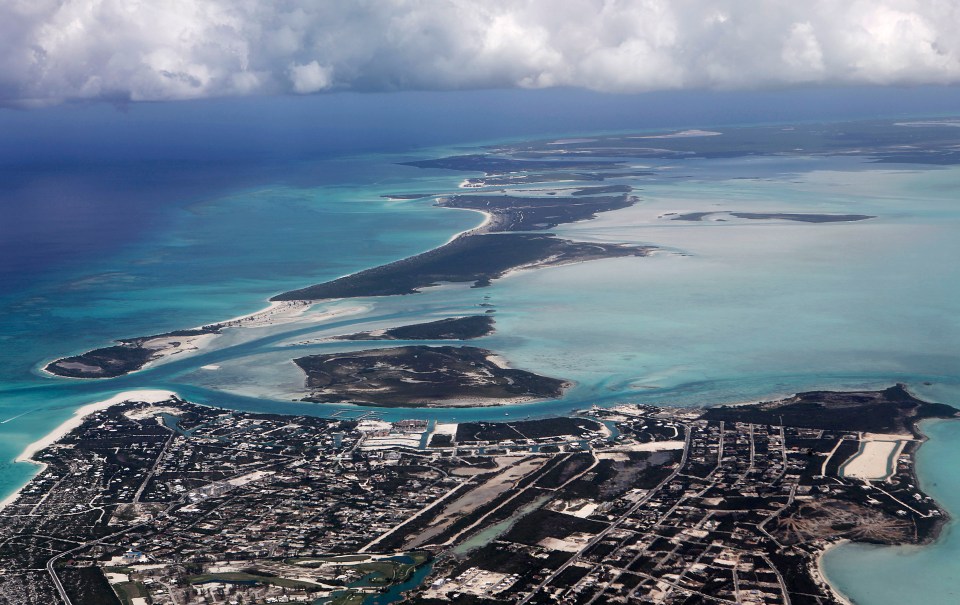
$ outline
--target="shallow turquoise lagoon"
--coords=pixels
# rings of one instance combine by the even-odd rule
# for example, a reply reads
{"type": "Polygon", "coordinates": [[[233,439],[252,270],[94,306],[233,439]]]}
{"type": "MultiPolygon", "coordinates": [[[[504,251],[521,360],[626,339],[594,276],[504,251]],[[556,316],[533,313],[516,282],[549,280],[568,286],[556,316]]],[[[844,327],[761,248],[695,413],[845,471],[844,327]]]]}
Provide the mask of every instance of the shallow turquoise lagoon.
{"type": "MultiPolygon", "coordinates": [[[[817,388],[873,388],[905,381],[916,394],[948,403],[960,403],[960,237],[960,169],[870,165],[851,158],[767,158],[655,163],[656,176],[629,180],[642,200],[636,206],[556,230],[561,235],[581,240],[644,243],[659,247],[654,256],[595,262],[513,274],[484,289],[450,284],[417,295],[320,304],[296,323],[245,330],[228,330],[210,349],[121,378],[95,382],[55,379],[38,373],[45,361],[125,338],[207,323],[258,310],[272,294],[415,254],[481,222],[477,213],[434,208],[430,200],[389,201],[379,197],[390,193],[455,191],[463,175],[395,166],[396,157],[366,156],[325,162],[316,173],[330,176],[328,184],[277,183],[173,204],[149,235],[94,262],[49,274],[0,302],[0,498],[20,486],[36,471],[32,465],[10,463],[26,445],[50,431],[80,405],[134,388],[169,388],[194,401],[245,410],[325,415],[350,407],[294,403],[302,377],[290,361],[295,356],[365,345],[323,342],[325,336],[478,312],[493,304],[498,332],[473,343],[501,353],[517,367],[577,381],[563,400],[497,408],[405,411],[380,410],[388,418],[419,416],[461,420],[540,416],[626,401],[656,404],[699,405],[756,400],[817,388]],[[877,216],[870,221],[826,224],[733,220],[721,214],[700,222],[674,221],[667,213],[721,211],[859,213],[877,216]],[[357,312],[317,322],[320,312],[354,307],[357,312]]],[[[942,568],[929,582],[958,575],[948,556],[960,549],[957,533],[949,530],[935,547],[914,550],[843,547],[826,558],[831,579],[861,603],[891,603],[864,591],[887,575],[858,573],[876,561],[919,573],[942,568]]],[[[944,473],[960,461],[959,422],[929,425],[935,439],[922,449],[921,470],[931,492],[960,511],[960,489],[945,489],[944,473]]],[[[943,595],[954,589],[943,580],[943,595]]]]}

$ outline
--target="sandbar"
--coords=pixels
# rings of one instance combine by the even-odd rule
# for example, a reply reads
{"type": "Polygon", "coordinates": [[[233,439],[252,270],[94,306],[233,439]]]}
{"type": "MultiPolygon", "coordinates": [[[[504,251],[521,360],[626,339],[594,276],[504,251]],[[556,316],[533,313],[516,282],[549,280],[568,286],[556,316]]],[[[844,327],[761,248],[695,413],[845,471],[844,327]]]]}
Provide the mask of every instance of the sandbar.
{"type": "MultiPolygon", "coordinates": [[[[92,350],[78,355],[62,358],[49,363],[42,369],[45,373],[62,377],[85,379],[117,377],[139,371],[178,355],[196,353],[206,348],[227,328],[257,328],[285,324],[297,321],[321,322],[337,317],[361,313],[369,310],[369,306],[336,307],[321,313],[315,313],[303,321],[302,317],[314,303],[304,300],[271,301],[266,308],[259,311],[220,322],[186,330],[178,330],[161,334],[119,340],[117,345],[92,350]]],[[[213,369],[205,365],[203,369],[213,369]]]]}

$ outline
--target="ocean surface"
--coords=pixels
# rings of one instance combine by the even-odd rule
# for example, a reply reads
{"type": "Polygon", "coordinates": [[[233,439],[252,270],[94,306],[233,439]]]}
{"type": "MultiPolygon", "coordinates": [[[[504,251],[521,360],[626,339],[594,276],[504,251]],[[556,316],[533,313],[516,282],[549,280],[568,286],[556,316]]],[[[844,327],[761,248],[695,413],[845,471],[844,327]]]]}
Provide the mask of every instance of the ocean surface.
{"type": "MultiPolygon", "coordinates": [[[[960,405],[960,168],[875,164],[853,157],[784,156],[649,162],[656,175],[628,180],[642,200],[638,205],[555,230],[577,240],[645,243],[660,248],[652,257],[609,260],[513,274],[484,289],[452,284],[414,295],[321,303],[296,323],[227,332],[208,350],[116,379],[92,382],[48,377],[38,369],[57,357],[107,345],[111,340],[201,325],[259,310],[271,295],[411,255],[437,246],[483,220],[474,212],[433,207],[431,200],[391,201],[385,194],[455,192],[463,174],[397,165],[399,161],[462,152],[466,142],[454,148],[288,160],[258,171],[159,162],[73,167],[73,172],[47,167],[16,175],[15,185],[1,193],[8,219],[0,232],[0,498],[20,487],[37,471],[33,465],[11,463],[24,447],[50,431],[81,405],[133,388],[167,388],[197,402],[255,411],[316,414],[363,413],[370,409],[294,402],[304,377],[289,360],[312,352],[365,348],[369,344],[316,342],[324,336],[399,325],[495,309],[497,333],[472,343],[495,351],[520,368],[577,382],[563,400],[494,408],[431,410],[378,410],[386,418],[496,419],[543,416],[625,401],[689,406],[760,400],[818,388],[878,388],[904,381],[917,396],[960,405]],[[782,221],[672,221],[665,213],[723,211],[853,213],[877,216],[867,222],[817,224],[782,221]],[[321,312],[355,307],[356,313],[318,322],[321,312]]],[[[935,546],[911,549],[842,546],[826,557],[830,580],[861,604],[957,603],[960,533],[950,527],[935,546]]],[[[960,463],[960,422],[927,424],[932,440],[921,449],[920,470],[926,489],[960,515],[960,489],[954,471],[960,463]]]]}

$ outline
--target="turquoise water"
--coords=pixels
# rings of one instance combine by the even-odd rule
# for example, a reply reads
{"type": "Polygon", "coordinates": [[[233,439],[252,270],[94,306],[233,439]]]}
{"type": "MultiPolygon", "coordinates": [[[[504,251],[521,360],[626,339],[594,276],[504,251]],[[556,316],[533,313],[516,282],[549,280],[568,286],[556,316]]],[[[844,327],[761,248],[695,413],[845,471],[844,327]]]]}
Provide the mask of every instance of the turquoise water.
{"type": "Polygon", "coordinates": [[[91,262],[39,276],[31,287],[14,291],[0,299],[0,496],[13,491],[35,472],[34,465],[10,463],[26,445],[53,429],[84,402],[101,400],[123,390],[167,383],[179,391],[176,363],[158,374],[144,373],[105,382],[53,379],[37,371],[51,359],[106,344],[115,338],[149,334],[216,321],[261,309],[272,294],[397,259],[443,244],[451,234],[478,224],[478,214],[464,211],[441,212],[426,203],[388,201],[378,197],[384,193],[454,188],[459,179],[447,173],[436,176],[374,156],[323,162],[318,171],[332,174],[333,185],[307,188],[278,184],[197,200],[172,200],[155,229],[139,240],[91,262]]]}
{"type": "MultiPolygon", "coordinates": [[[[545,415],[624,401],[696,405],[755,400],[817,388],[874,388],[905,381],[918,395],[949,403],[960,403],[960,241],[958,234],[960,169],[869,165],[852,158],[757,158],[655,163],[659,175],[632,180],[643,200],[638,205],[556,231],[581,240],[647,243],[661,248],[653,257],[609,260],[511,275],[486,288],[446,285],[418,295],[321,304],[296,323],[226,333],[208,350],[117,379],[93,382],[50,378],[37,371],[48,360],[128,337],[203,324],[259,310],[270,295],[431,249],[481,221],[476,213],[434,208],[429,200],[385,201],[383,193],[453,191],[463,175],[396,166],[397,157],[373,155],[318,162],[309,181],[292,180],[172,201],[142,236],[89,260],[46,273],[0,300],[0,498],[20,486],[36,471],[32,465],[10,463],[26,445],[53,429],[79,406],[132,388],[169,388],[194,401],[247,410],[324,415],[351,407],[293,403],[303,378],[289,359],[313,352],[362,348],[363,344],[315,342],[325,336],[478,312],[487,304],[495,305],[498,332],[475,343],[501,353],[517,367],[577,381],[562,401],[469,410],[381,410],[386,418],[497,419],[545,415]],[[664,212],[720,211],[869,213],[879,218],[858,223],[812,224],[777,221],[670,221],[664,212]],[[316,322],[319,312],[361,306],[358,313],[316,322]]],[[[901,550],[841,549],[827,559],[830,578],[863,603],[889,603],[856,591],[879,580],[862,574],[864,563],[883,556],[910,572],[927,570],[927,559],[960,550],[957,532],[947,532],[939,545],[899,558],[901,550]]],[[[960,440],[952,433],[934,439],[920,451],[940,450],[920,471],[931,477],[960,462],[960,440]]],[[[930,490],[960,511],[960,492],[930,490]]],[[[943,423],[930,430],[955,432],[957,424],[943,423]]]]}
{"type": "Polygon", "coordinates": [[[829,551],[824,557],[826,572],[831,583],[858,605],[900,605],[906,603],[923,603],[929,605],[952,605],[960,601],[960,542],[956,520],[960,514],[960,475],[956,474],[957,446],[960,441],[960,421],[935,421],[923,423],[923,431],[931,437],[918,452],[917,463],[923,489],[946,506],[953,518],[937,542],[930,546],[893,548],[858,544],[845,544],[829,551]]]}
{"type": "Polygon", "coordinates": [[[388,605],[392,603],[400,602],[404,596],[404,592],[411,590],[421,585],[426,579],[432,570],[434,564],[428,563],[416,569],[407,581],[391,586],[388,590],[382,593],[368,597],[364,602],[365,605],[388,605]]]}

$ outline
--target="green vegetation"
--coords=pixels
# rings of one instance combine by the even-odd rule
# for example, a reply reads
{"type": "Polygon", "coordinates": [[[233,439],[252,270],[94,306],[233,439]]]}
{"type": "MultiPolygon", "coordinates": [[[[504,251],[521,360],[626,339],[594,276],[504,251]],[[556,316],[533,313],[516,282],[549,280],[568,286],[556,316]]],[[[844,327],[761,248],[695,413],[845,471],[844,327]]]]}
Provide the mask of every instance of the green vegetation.
{"type": "Polygon", "coordinates": [[[332,600],[328,601],[327,605],[362,605],[367,595],[357,591],[346,591],[341,594],[336,595],[332,600]]]}
{"type": "Polygon", "coordinates": [[[567,385],[564,381],[521,370],[501,367],[491,360],[493,353],[489,350],[472,347],[434,346],[408,346],[403,347],[314,355],[293,359],[307,375],[306,387],[311,392],[303,401],[365,404],[386,406],[409,405],[424,405],[463,398],[502,399],[539,399],[559,397],[567,385]]]}
{"type": "Polygon", "coordinates": [[[930,403],[914,398],[901,383],[882,391],[842,392],[820,391],[800,393],[793,397],[782,401],[765,402],[752,406],[722,406],[708,409],[703,416],[706,420],[779,425],[830,430],[840,430],[885,433],[917,433],[915,423],[924,418],[943,417],[949,418],[956,415],[957,409],[944,404],[930,403]]]}
{"type": "Polygon", "coordinates": [[[385,330],[382,334],[366,332],[337,337],[342,340],[461,340],[477,338],[488,335],[494,331],[494,318],[487,316],[468,316],[457,318],[448,318],[431,322],[402,326],[385,330]]]}
{"type": "Polygon", "coordinates": [[[417,567],[427,562],[431,559],[430,553],[423,551],[411,551],[413,552],[403,553],[414,560],[414,565],[417,567]]]}
{"type": "Polygon", "coordinates": [[[124,582],[112,585],[115,591],[124,605],[131,605],[134,598],[147,598],[149,593],[144,584],[140,582],[124,582]]]}
{"type": "Polygon", "coordinates": [[[575,242],[540,233],[509,233],[505,234],[490,234],[460,237],[445,245],[430,251],[385,265],[365,270],[327,282],[274,296],[270,301],[299,300],[324,300],[338,298],[411,294],[443,282],[473,282],[475,286],[485,286],[512,269],[525,266],[551,266],[595,259],[647,255],[651,248],[642,246],[575,242]]]}
{"type": "Polygon", "coordinates": [[[407,580],[413,572],[416,566],[413,564],[404,563],[396,561],[381,560],[379,561],[359,564],[354,568],[360,572],[366,574],[365,581],[371,584],[391,584],[407,580]]]}

